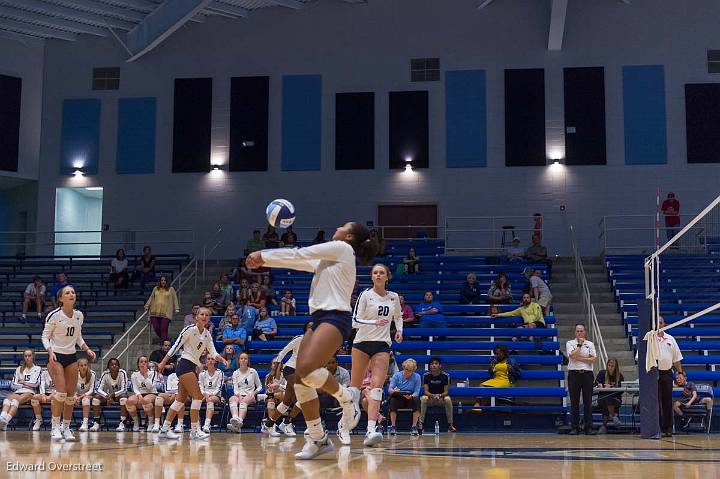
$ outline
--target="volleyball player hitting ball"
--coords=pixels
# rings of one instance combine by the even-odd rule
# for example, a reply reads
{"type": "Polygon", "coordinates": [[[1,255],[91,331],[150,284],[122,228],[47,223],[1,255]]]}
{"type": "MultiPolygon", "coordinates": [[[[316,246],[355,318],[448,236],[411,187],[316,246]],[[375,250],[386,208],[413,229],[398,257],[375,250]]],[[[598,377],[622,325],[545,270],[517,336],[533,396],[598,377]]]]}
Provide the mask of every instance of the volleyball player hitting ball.
{"type": "MultiPolygon", "coordinates": [[[[355,399],[359,401],[360,390],[368,365],[371,371],[371,380],[367,406],[368,414],[368,423],[364,446],[372,447],[380,443],[383,438],[382,433],[375,431],[383,394],[383,388],[387,375],[390,359],[390,347],[392,343],[391,330],[391,321],[396,325],[395,341],[401,343],[403,338],[403,322],[399,298],[398,294],[386,290],[387,284],[392,277],[389,268],[383,264],[375,264],[371,271],[372,287],[362,292],[357,301],[353,318],[354,322],[353,326],[358,330],[352,348],[352,371],[350,387],[355,399]]],[[[338,433],[342,444],[350,444],[350,431],[340,426],[338,433]]]]}
{"type": "Polygon", "coordinates": [[[95,361],[96,355],[83,340],[81,331],[84,318],[82,313],[74,309],[76,301],[76,290],[71,286],[65,286],[59,290],[57,299],[59,307],[48,314],[46,319],[42,337],[43,344],[48,353],[48,361],[47,368],[56,389],[51,405],[52,421],[51,440],[60,440],[73,441],[76,439],[70,429],[78,377],[78,360],[76,350],[76,345],[87,354],[91,361],[95,361]]]}
{"type": "Polygon", "coordinates": [[[171,424],[187,400],[189,395],[192,399],[190,410],[191,428],[190,438],[197,440],[206,440],[210,435],[200,429],[199,420],[199,412],[204,396],[201,391],[197,369],[203,367],[200,359],[207,349],[209,357],[213,357],[226,367],[230,365],[227,360],[218,354],[214,346],[213,339],[207,328],[211,312],[208,308],[199,308],[196,318],[196,324],[184,328],[175,342],[157,367],[157,371],[163,371],[167,363],[181,347],[183,351],[175,371],[179,380],[179,388],[177,396],[168,410],[160,434],[171,439],[179,439],[181,435],[171,430],[171,424]]]}
{"type": "Polygon", "coordinates": [[[246,266],[254,269],[262,266],[294,269],[314,273],[308,303],[313,322],[312,329],[305,333],[297,354],[295,391],[309,430],[309,437],[302,451],[296,454],[296,458],[302,460],[312,459],[322,454],[333,451],[334,447],[321,423],[317,389],[321,389],[338,400],[343,409],[342,424],[349,432],[356,426],[361,413],[350,389],[340,385],[324,366],[348,337],[352,329],[352,318],[350,301],[356,278],[356,256],[361,264],[370,264],[378,251],[377,241],[371,238],[369,230],[359,223],[349,222],[338,228],[333,236],[332,241],[303,248],[267,250],[251,253],[246,259],[246,266]]]}

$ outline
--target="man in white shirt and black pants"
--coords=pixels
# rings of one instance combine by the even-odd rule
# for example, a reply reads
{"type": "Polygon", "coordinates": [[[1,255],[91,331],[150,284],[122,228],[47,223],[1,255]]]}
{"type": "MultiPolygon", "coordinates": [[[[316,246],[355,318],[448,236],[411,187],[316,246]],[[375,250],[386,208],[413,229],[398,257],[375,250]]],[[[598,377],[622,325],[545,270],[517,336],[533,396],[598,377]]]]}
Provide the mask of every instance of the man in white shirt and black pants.
{"type": "MultiPolygon", "coordinates": [[[[658,396],[660,420],[660,428],[663,437],[671,437],[673,428],[673,403],[672,399],[673,385],[673,376],[672,369],[674,365],[677,372],[683,372],[681,361],[683,358],[676,341],[673,336],[661,330],[656,337],[659,344],[658,369],[659,374],[658,379],[658,396]]],[[[663,317],[658,315],[658,322],[659,330],[666,326],[663,317]]]]}
{"type": "Polygon", "coordinates": [[[592,395],[594,382],[593,365],[597,357],[593,343],[585,339],[585,325],[579,322],[575,327],[575,339],[566,342],[566,352],[569,359],[568,370],[568,387],[571,405],[571,429],[570,434],[574,435],[579,434],[579,405],[581,393],[583,398],[584,420],[584,431],[586,435],[594,434],[592,427],[592,395]]]}

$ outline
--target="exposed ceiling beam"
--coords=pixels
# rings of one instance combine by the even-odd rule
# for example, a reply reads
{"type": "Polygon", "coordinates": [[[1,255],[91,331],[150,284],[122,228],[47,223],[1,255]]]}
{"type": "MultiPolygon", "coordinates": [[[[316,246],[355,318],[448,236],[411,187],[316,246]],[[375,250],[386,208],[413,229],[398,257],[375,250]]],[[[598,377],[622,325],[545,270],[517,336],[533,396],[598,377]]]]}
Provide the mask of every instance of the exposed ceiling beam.
{"type": "Polygon", "coordinates": [[[104,3],[111,5],[122,7],[127,7],[136,9],[141,11],[150,12],[154,10],[159,4],[152,2],[148,0],[100,0],[104,3]]]}
{"type": "Polygon", "coordinates": [[[562,50],[562,45],[563,41],[566,15],[568,0],[552,0],[551,20],[550,23],[548,39],[548,50],[553,51],[557,51],[562,50]]]}
{"type": "Polygon", "coordinates": [[[305,3],[301,1],[297,0],[271,0],[277,5],[298,10],[305,8],[305,3]]]}
{"type": "Polygon", "coordinates": [[[478,9],[482,9],[486,7],[492,3],[494,1],[492,0],[481,0],[477,7],[478,9]]]}
{"type": "Polygon", "coordinates": [[[91,24],[102,27],[109,25],[114,28],[122,30],[130,30],[135,24],[130,22],[87,12],[83,12],[75,9],[48,3],[38,0],[0,0],[0,5],[11,6],[15,8],[51,16],[84,23],[91,24]]]}
{"type": "Polygon", "coordinates": [[[8,31],[0,30],[0,39],[4,39],[21,43],[26,46],[29,46],[26,44],[33,42],[42,42],[45,40],[39,37],[8,31]]]}
{"type": "Polygon", "coordinates": [[[102,28],[58,18],[8,7],[0,5],[0,16],[19,21],[52,28],[58,28],[64,30],[68,30],[77,33],[84,33],[99,36],[107,36],[107,30],[102,28]]]}
{"type": "Polygon", "coordinates": [[[146,14],[126,8],[115,7],[90,0],[53,0],[54,3],[70,8],[93,13],[103,16],[110,16],[134,22],[140,22],[145,18],[146,14]]]}
{"type": "Polygon", "coordinates": [[[215,0],[208,7],[209,9],[224,13],[235,16],[243,17],[247,17],[250,13],[250,11],[244,8],[238,6],[232,5],[215,0]]]}
{"type": "Polygon", "coordinates": [[[134,54],[127,62],[136,60],[153,49],[211,3],[214,0],[167,0],[151,13],[136,27],[127,34],[128,47],[134,54]]]}
{"type": "Polygon", "coordinates": [[[71,41],[75,41],[77,38],[76,34],[55,29],[25,23],[3,18],[0,21],[0,29],[8,30],[20,33],[37,36],[54,38],[71,41]]]}

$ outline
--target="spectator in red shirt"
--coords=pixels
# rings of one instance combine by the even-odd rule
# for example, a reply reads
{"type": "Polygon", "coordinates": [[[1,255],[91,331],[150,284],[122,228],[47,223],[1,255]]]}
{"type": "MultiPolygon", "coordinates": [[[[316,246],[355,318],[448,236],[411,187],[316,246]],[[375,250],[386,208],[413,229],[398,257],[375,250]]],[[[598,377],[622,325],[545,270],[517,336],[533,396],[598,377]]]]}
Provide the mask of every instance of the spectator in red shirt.
{"type": "Polygon", "coordinates": [[[260,288],[259,283],[253,283],[247,295],[248,301],[248,305],[254,307],[258,310],[261,306],[261,301],[267,301],[266,295],[260,288]]]}
{"type": "Polygon", "coordinates": [[[399,295],[399,299],[400,303],[403,322],[404,325],[407,326],[415,324],[415,315],[412,307],[405,302],[404,296],[399,295]]]}
{"type": "Polygon", "coordinates": [[[673,192],[669,192],[666,199],[662,204],[661,208],[665,219],[666,232],[668,241],[679,232],[680,218],[680,204],[673,192]]]}

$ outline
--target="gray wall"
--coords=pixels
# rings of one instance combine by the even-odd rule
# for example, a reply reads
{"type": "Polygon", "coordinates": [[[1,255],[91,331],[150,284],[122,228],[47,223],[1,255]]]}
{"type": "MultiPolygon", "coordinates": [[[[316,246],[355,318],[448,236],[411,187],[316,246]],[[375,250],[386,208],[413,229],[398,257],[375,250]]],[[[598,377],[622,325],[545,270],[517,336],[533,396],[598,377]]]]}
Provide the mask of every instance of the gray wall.
{"type": "MultiPolygon", "coordinates": [[[[303,11],[265,9],[244,20],[217,18],[183,27],[157,49],[135,63],[124,64],[125,53],[113,40],[82,37],[77,43],[51,42],[47,44],[39,205],[53,205],[56,186],[104,186],[103,222],[115,229],[196,228],[199,244],[223,222],[226,241],[217,252],[222,256],[236,256],[252,228],[263,223],[264,206],[274,197],[290,198],[298,209],[298,225],[333,225],[349,219],[374,220],[378,203],[438,203],[440,216],[530,215],[538,210],[545,215],[545,241],[553,254],[568,254],[567,225],[576,224],[583,254],[598,253],[598,222],[603,215],[654,213],[656,188],[677,193],[685,213],[698,211],[718,194],[720,171],[717,165],[687,165],[685,156],[684,83],[718,81],[706,71],[706,48],[720,48],[720,1],[694,0],[692,4],[668,0],[634,0],[632,6],[609,0],[571,0],[568,9],[563,51],[550,52],[546,50],[551,1],[530,0],[496,1],[483,11],[475,9],[475,0],[371,0],[368,4],[353,5],[333,0],[322,0],[303,11]],[[564,151],[562,68],[568,66],[605,66],[608,166],[568,167],[558,172],[548,168],[504,168],[503,69],[508,68],[545,67],[548,155],[564,151]],[[214,80],[212,162],[227,162],[230,76],[270,75],[270,170],[262,173],[171,174],[173,78],[211,76],[214,80]],[[409,58],[440,56],[442,70],[480,68],[487,70],[488,126],[488,167],[478,169],[445,169],[443,83],[409,83],[409,58]],[[624,166],[621,67],[636,64],[665,64],[668,125],[668,164],[659,166],[624,166]],[[322,172],[280,172],[282,74],[321,74],[323,83],[322,172]],[[430,92],[430,168],[410,175],[387,169],[387,91],[427,88],[430,92]],[[334,171],[334,94],[339,91],[376,91],[376,170],[354,172],[334,171]],[[100,96],[102,108],[100,175],[78,180],[58,175],[62,100],[100,96]],[[156,174],[115,176],[117,97],[158,96],[158,118],[156,174]],[[92,67],[122,65],[121,90],[114,92],[90,91],[92,67]]],[[[38,211],[38,228],[52,228],[54,207],[38,211]]]]}

